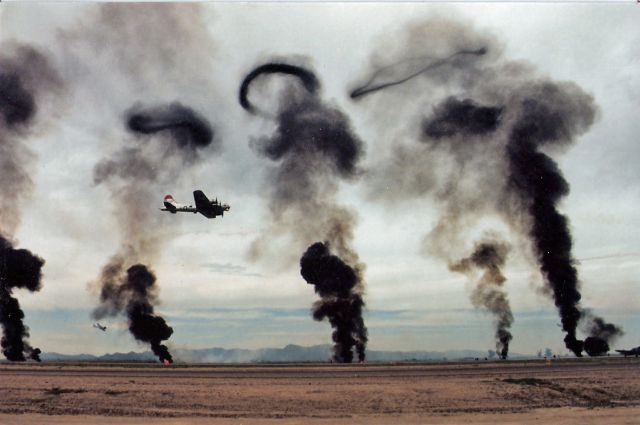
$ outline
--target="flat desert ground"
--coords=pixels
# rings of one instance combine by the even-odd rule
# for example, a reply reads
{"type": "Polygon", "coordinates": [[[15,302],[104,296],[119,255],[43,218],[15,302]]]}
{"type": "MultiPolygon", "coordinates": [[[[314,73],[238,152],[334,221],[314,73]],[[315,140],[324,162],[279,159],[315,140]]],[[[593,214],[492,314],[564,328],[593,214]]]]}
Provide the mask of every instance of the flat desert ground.
{"type": "Polygon", "coordinates": [[[489,424],[529,424],[538,423],[571,424],[640,424],[640,359],[613,357],[597,358],[520,361],[472,361],[453,363],[371,363],[347,365],[321,364],[225,365],[176,365],[168,366],[145,364],[46,363],[0,364],[0,424],[142,424],[150,422],[169,425],[241,423],[248,424],[449,424],[466,423],[489,424]]]}

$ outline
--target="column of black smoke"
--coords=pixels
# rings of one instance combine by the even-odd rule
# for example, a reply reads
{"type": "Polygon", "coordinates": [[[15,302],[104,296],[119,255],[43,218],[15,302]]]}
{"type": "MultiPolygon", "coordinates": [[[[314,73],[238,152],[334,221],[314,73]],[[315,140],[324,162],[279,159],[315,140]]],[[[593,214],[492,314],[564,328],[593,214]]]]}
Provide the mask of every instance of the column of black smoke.
{"type": "Polygon", "coordinates": [[[250,72],[242,83],[239,96],[241,105],[250,112],[256,113],[248,99],[250,84],[264,74],[282,74],[294,76],[302,82],[302,86],[292,84],[285,89],[279,101],[274,135],[257,140],[254,145],[256,151],[279,164],[268,177],[269,183],[269,204],[272,221],[262,238],[253,243],[252,253],[255,258],[264,255],[260,243],[276,234],[288,234],[305,248],[311,241],[320,239],[325,241],[335,253],[334,259],[345,266],[339,270],[326,270],[326,279],[332,280],[331,273],[349,268],[355,277],[347,285],[347,293],[353,288],[353,295],[341,298],[318,289],[322,284],[315,286],[323,300],[314,306],[314,318],[328,317],[335,329],[336,347],[335,360],[347,362],[352,360],[351,349],[356,344],[359,359],[363,360],[367,338],[362,316],[363,301],[361,295],[363,288],[362,275],[364,268],[351,246],[353,235],[354,217],[349,210],[338,205],[336,199],[338,179],[352,179],[358,174],[357,163],[363,153],[363,143],[354,133],[347,117],[339,110],[324,103],[318,96],[319,83],[313,72],[301,67],[280,63],[267,63],[250,72]],[[344,326],[337,323],[359,324],[348,327],[353,330],[348,337],[343,331],[344,326]]]}
{"type": "Polygon", "coordinates": [[[153,351],[162,363],[172,363],[172,357],[167,347],[160,342],[169,339],[173,332],[164,319],[154,313],[154,305],[157,300],[157,292],[156,277],[145,265],[137,264],[131,266],[123,273],[125,266],[125,258],[118,257],[113,259],[103,269],[101,277],[100,307],[94,311],[94,317],[99,318],[116,315],[125,311],[129,322],[129,330],[136,340],[149,343],[153,351]]]}
{"type": "Polygon", "coordinates": [[[181,168],[199,159],[199,150],[212,145],[214,133],[208,121],[191,109],[178,103],[173,103],[167,106],[147,108],[136,106],[127,111],[125,118],[127,129],[139,136],[137,140],[142,146],[128,147],[116,152],[113,156],[98,163],[94,169],[94,184],[109,183],[117,209],[121,211],[118,216],[123,239],[121,251],[113,256],[103,269],[99,280],[101,305],[94,310],[93,317],[97,319],[125,312],[129,322],[129,330],[136,340],[148,343],[161,362],[170,363],[172,358],[167,348],[160,342],[169,338],[174,330],[162,318],[154,313],[154,305],[157,300],[156,278],[147,266],[139,263],[154,256],[159,247],[157,238],[153,233],[158,231],[150,214],[149,200],[154,198],[155,183],[176,178],[181,168]],[[165,137],[144,137],[159,133],[165,137]]]}
{"type": "MultiPolygon", "coordinates": [[[[469,100],[459,101],[451,97],[437,107],[434,115],[423,122],[423,131],[429,143],[441,143],[441,139],[456,135],[467,137],[491,133],[498,128],[503,115],[510,114],[510,119],[505,124],[508,136],[506,154],[508,174],[506,188],[508,192],[516,196],[518,207],[514,211],[504,207],[501,212],[511,215],[510,221],[519,221],[520,211],[526,211],[529,218],[526,224],[542,274],[553,295],[566,335],[565,342],[568,349],[580,357],[584,343],[576,338],[577,325],[582,316],[578,278],[571,252],[572,242],[567,218],[558,212],[557,204],[569,192],[569,187],[556,163],[547,155],[539,150],[540,146],[568,145],[594,121],[595,109],[591,98],[573,85],[542,82],[516,88],[509,106],[480,106],[469,100]]],[[[599,333],[597,324],[594,320],[591,333],[589,355],[602,354],[608,338],[622,331],[599,333]]],[[[462,139],[454,139],[449,147],[454,151],[465,148],[459,144],[462,139]]],[[[495,155],[505,155],[502,151],[495,155]]]]}
{"type": "MultiPolygon", "coordinates": [[[[539,149],[544,146],[565,145],[574,141],[576,137],[590,127],[595,117],[595,108],[592,98],[581,91],[577,86],[568,83],[560,84],[541,82],[526,88],[517,105],[517,116],[510,131],[506,150],[509,168],[508,187],[519,199],[522,208],[527,211],[531,219],[529,233],[544,278],[552,291],[555,303],[560,313],[562,328],[566,333],[564,345],[577,356],[581,356],[584,343],[576,338],[576,329],[582,313],[579,303],[581,298],[578,276],[572,252],[572,240],[567,217],[558,211],[556,204],[569,193],[569,186],[555,161],[539,149]]],[[[591,335],[591,346],[605,347],[607,334],[591,335]]],[[[589,354],[600,352],[597,348],[589,349],[589,354]]]]}
{"type": "Polygon", "coordinates": [[[40,91],[56,89],[60,84],[60,79],[43,53],[29,46],[3,43],[0,46],[0,325],[2,329],[1,347],[4,355],[9,361],[24,361],[26,356],[39,361],[40,349],[31,347],[28,341],[29,336],[28,329],[23,323],[24,315],[17,299],[12,296],[13,289],[24,288],[32,292],[41,290],[41,270],[45,260],[24,249],[15,249],[10,239],[19,223],[21,201],[31,191],[32,185],[29,166],[33,155],[23,143],[39,107],[37,102],[40,91]]]}
{"type": "Polygon", "coordinates": [[[510,248],[508,244],[500,241],[493,237],[488,237],[475,245],[473,253],[468,257],[450,265],[449,268],[453,271],[464,273],[468,273],[474,268],[485,270],[472,293],[471,298],[473,305],[477,307],[483,306],[495,316],[496,334],[496,350],[503,360],[508,357],[509,344],[513,336],[509,330],[513,322],[513,317],[507,296],[501,288],[506,280],[501,271],[510,248]]]}
{"type": "Polygon", "coordinates": [[[310,246],[303,255],[300,261],[300,271],[303,278],[310,284],[314,285],[315,292],[323,299],[313,305],[313,318],[318,321],[327,318],[334,329],[332,337],[334,344],[334,352],[333,359],[337,362],[351,363],[354,348],[359,360],[364,362],[367,339],[367,331],[362,318],[362,311],[364,304],[361,294],[361,279],[360,270],[352,268],[338,257],[330,253],[328,244],[317,242],[310,246]]]}
{"type": "MultiPolygon", "coordinates": [[[[478,214],[478,208],[494,208],[519,230],[524,229],[531,241],[546,284],[553,296],[561,317],[567,347],[577,355],[581,355],[584,343],[576,338],[576,327],[582,315],[578,278],[571,252],[572,244],[567,218],[558,212],[557,204],[568,192],[569,188],[556,163],[539,148],[569,145],[593,123],[596,109],[592,98],[573,83],[556,83],[532,74],[530,68],[517,63],[485,64],[480,69],[466,62],[458,64],[459,71],[464,73],[464,66],[469,68],[469,75],[464,75],[466,88],[473,90],[475,85],[484,98],[497,98],[498,106],[479,106],[473,101],[450,98],[438,106],[433,116],[423,122],[424,142],[452,154],[461,169],[474,162],[474,156],[484,154],[482,148],[493,153],[496,164],[504,157],[507,176],[506,182],[495,180],[500,174],[488,167],[478,168],[478,180],[489,186],[477,185],[476,193],[470,194],[471,188],[463,187],[456,181],[435,193],[447,204],[447,211],[430,236],[430,242],[447,240],[446,233],[455,232],[470,217],[478,214]],[[512,209],[509,200],[514,200],[517,207],[512,209]],[[483,196],[485,204],[495,202],[497,204],[481,206],[483,196]]],[[[390,169],[399,175],[417,175],[406,186],[412,193],[425,194],[434,188],[415,187],[425,182],[432,184],[436,179],[423,177],[425,164],[409,152],[401,152],[402,156],[393,159],[398,163],[390,169]]],[[[451,40],[443,42],[458,45],[466,37],[471,46],[484,36],[470,32],[458,24],[446,24],[441,28],[449,27],[451,40]]],[[[602,352],[610,332],[598,332],[601,327],[592,319],[589,353],[602,352]]],[[[437,154],[443,151],[428,150],[427,154],[437,154]]],[[[406,177],[399,177],[403,183],[408,181],[406,177]]]]}
{"type": "Polygon", "coordinates": [[[44,260],[25,249],[15,249],[9,241],[0,235],[0,324],[3,330],[1,345],[4,356],[11,361],[25,361],[25,355],[39,362],[40,349],[31,347],[27,341],[29,337],[28,328],[23,324],[24,314],[20,308],[18,300],[12,296],[12,289],[24,288],[32,292],[39,291],[41,287],[41,269],[44,264],[44,260]]]}

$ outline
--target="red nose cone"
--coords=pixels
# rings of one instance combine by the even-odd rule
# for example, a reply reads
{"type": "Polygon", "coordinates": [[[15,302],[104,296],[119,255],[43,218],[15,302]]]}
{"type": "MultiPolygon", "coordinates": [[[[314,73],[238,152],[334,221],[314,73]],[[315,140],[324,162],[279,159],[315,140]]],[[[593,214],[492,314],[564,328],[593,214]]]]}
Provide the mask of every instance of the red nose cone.
{"type": "Polygon", "coordinates": [[[165,201],[172,201],[173,199],[171,195],[166,195],[164,198],[165,201]]]}

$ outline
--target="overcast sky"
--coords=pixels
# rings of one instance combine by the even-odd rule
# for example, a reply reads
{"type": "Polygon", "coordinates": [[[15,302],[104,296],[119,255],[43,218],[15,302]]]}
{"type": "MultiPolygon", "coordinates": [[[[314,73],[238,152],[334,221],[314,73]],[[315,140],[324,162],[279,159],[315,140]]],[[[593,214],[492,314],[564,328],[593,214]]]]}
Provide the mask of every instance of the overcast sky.
{"type": "MultiPolygon", "coordinates": [[[[251,262],[247,254],[252,243],[270,224],[265,176],[274,163],[256,153],[249,141],[274,131],[270,119],[248,114],[237,103],[238,86],[248,71],[272,57],[310,64],[322,84],[321,98],[346,113],[365,146],[362,170],[374,169],[398,143],[412,143],[408,128],[447,94],[415,95],[422,83],[411,80],[397,91],[381,92],[354,103],[347,92],[390,52],[391,59],[400,60],[408,30],[447,20],[500,46],[501,60],[528,64],[540,78],[575,82],[598,106],[597,122],[568,149],[553,153],[572,189],[559,208],[569,217],[583,294],[582,304],[624,328],[625,334],[615,345],[622,348],[640,345],[640,229],[640,141],[640,76],[640,14],[635,2],[621,4],[471,3],[432,4],[326,3],[213,4],[144,6],[70,3],[1,3],[0,34],[3,43],[13,40],[45,50],[64,81],[64,90],[44,98],[33,130],[24,141],[37,156],[32,166],[34,189],[24,203],[16,241],[46,259],[43,289],[38,293],[16,292],[25,311],[33,345],[46,351],[99,353],[145,349],[128,335],[123,317],[104,320],[110,331],[104,334],[92,328],[91,310],[97,305],[97,294],[89,289],[109,257],[117,251],[123,238],[114,214],[116,206],[107,187],[93,185],[93,166],[132,141],[123,124],[123,113],[136,102],[149,105],[179,101],[210,119],[222,152],[204,151],[202,161],[181,171],[179,178],[153,186],[156,200],[143,207],[158,215],[153,228],[161,242],[160,252],[151,266],[158,276],[161,303],[157,309],[174,329],[169,346],[199,348],[216,346],[250,348],[331,343],[329,323],[313,322],[308,309],[318,297],[300,276],[298,264],[290,259],[287,239],[275,237],[264,260],[251,262]],[[191,192],[197,188],[232,205],[225,217],[209,220],[197,214],[172,215],[158,211],[168,192],[179,202],[192,203],[191,192]],[[171,27],[154,25],[164,14],[179,16],[171,27]]],[[[372,193],[366,170],[361,178],[340,184],[339,202],[356,213],[354,246],[366,268],[365,322],[370,334],[369,348],[402,350],[493,349],[493,317],[470,303],[472,284],[465,276],[449,271],[445,260],[427,254],[422,245],[440,215],[439,201],[430,195],[386,203],[372,193]]],[[[514,314],[512,352],[531,353],[546,347],[565,354],[554,301],[540,289],[544,283],[524,250],[516,249],[505,266],[506,288],[514,314]]],[[[270,107],[268,99],[280,86],[252,93],[257,104],[270,107]]],[[[505,223],[488,223],[520,247],[505,223]]],[[[385,190],[394,192],[399,184],[389,176],[385,190]]],[[[425,53],[440,41],[424,39],[425,53]]]]}

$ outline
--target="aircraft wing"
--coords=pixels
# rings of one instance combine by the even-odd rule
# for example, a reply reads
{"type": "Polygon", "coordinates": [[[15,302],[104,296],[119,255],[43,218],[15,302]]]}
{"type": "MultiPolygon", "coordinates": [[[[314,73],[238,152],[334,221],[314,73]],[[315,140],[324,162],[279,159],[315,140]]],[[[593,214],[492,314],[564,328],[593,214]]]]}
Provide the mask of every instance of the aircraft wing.
{"type": "Polygon", "coordinates": [[[208,218],[215,218],[217,214],[215,209],[212,205],[211,202],[201,190],[195,190],[193,194],[196,206],[196,210],[203,215],[208,218]]]}

